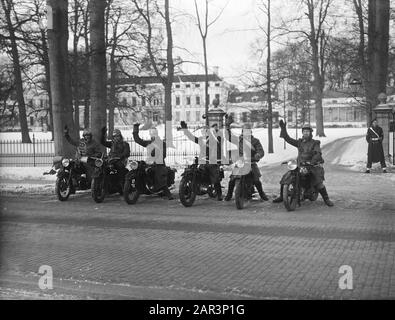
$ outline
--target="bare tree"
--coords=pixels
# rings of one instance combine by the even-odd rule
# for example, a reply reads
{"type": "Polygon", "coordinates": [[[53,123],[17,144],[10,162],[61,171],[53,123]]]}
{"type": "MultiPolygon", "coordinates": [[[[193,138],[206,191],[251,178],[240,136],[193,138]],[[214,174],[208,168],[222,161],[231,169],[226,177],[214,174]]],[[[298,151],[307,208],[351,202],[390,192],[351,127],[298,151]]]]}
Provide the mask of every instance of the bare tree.
{"type": "MultiPolygon", "coordinates": [[[[204,15],[203,13],[202,17],[199,11],[198,5],[196,0],[194,0],[196,17],[197,21],[197,25],[199,30],[202,41],[203,49],[204,60],[205,78],[205,114],[207,115],[210,103],[208,93],[208,72],[207,49],[207,37],[209,28],[219,19],[223,12],[226,6],[223,7],[215,17],[214,19],[209,22],[209,1],[205,0],[204,15]]],[[[208,117],[206,117],[206,125],[209,125],[208,121],[208,117]]]]}
{"type": "Polygon", "coordinates": [[[2,7],[5,15],[6,22],[7,28],[9,35],[8,39],[11,53],[11,57],[13,62],[13,68],[15,81],[16,95],[18,106],[19,120],[21,129],[22,143],[31,143],[27,122],[26,111],[26,107],[24,97],[24,92],[22,80],[20,60],[19,57],[19,53],[15,34],[15,30],[20,26],[20,21],[13,22],[13,14],[15,15],[14,5],[13,1],[9,0],[1,0],[2,7]]]}
{"type": "Polygon", "coordinates": [[[48,12],[48,24],[47,28],[48,40],[48,53],[51,75],[50,79],[52,99],[55,150],[55,154],[70,156],[74,153],[74,148],[63,138],[63,129],[66,124],[74,133],[74,126],[72,105],[70,73],[68,59],[68,0],[47,0],[48,12]]]}
{"type": "Polygon", "coordinates": [[[90,0],[88,6],[90,21],[90,73],[90,79],[95,80],[90,82],[91,121],[92,132],[95,138],[100,142],[101,130],[102,127],[106,126],[107,76],[106,59],[105,25],[105,17],[106,1],[98,0],[90,0]]]}

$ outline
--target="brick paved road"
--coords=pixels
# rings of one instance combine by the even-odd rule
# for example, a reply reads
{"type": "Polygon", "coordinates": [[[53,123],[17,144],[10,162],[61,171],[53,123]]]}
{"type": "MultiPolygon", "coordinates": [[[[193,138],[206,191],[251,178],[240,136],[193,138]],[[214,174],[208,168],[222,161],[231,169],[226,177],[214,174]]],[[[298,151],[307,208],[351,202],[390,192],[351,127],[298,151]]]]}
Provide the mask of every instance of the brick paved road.
{"type": "MultiPolygon", "coordinates": [[[[54,196],[33,195],[3,195],[1,199],[1,245],[0,296],[4,298],[158,298],[162,299],[177,298],[197,299],[226,298],[395,298],[395,218],[394,182],[380,175],[366,175],[328,166],[326,184],[335,204],[334,208],[325,207],[321,199],[313,203],[307,203],[293,213],[287,213],[282,205],[253,201],[244,211],[237,211],[233,203],[220,203],[207,199],[200,199],[192,208],[185,208],[177,201],[168,202],[154,197],[143,197],[136,206],[128,206],[117,196],[109,197],[100,205],[93,203],[89,194],[78,194],[65,203],[58,202],[54,196]],[[39,265],[51,265],[54,275],[54,291],[41,292],[37,287],[39,265]],[[339,290],[339,267],[346,264],[353,268],[353,290],[339,290]]],[[[285,169],[268,168],[262,171],[265,188],[270,195],[277,193],[279,177],[285,169]]]]}

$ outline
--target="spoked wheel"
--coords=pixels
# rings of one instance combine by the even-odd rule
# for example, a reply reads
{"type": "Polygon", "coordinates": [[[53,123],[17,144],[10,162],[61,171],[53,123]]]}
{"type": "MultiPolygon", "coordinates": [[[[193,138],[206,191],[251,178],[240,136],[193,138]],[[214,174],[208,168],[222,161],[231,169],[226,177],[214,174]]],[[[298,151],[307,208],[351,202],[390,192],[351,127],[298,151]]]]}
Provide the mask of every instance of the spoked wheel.
{"type": "Polygon", "coordinates": [[[195,201],[196,195],[191,177],[185,177],[185,176],[181,179],[179,187],[179,197],[181,202],[185,207],[189,207],[193,205],[194,201],[195,201]]]}
{"type": "Polygon", "coordinates": [[[135,178],[133,178],[129,180],[126,180],[124,186],[123,191],[123,195],[124,199],[127,204],[135,204],[137,201],[139,197],[139,192],[136,187],[136,182],[135,178]]]}
{"type": "Polygon", "coordinates": [[[297,193],[294,184],[285,184],[283,188],[283,201],[287,211],[294,211],[297,205],[298,200],[297,199],[297,193]]]}
{"type": "Polygon", "coordinates": [[[58,177],[56,181],[55,188],[55,192],[57,196],[58,200],[62,201],[66,201],[70,195],[71,193],[71,187],[67,178],[65,177],[58,177]]]}
{"type": "Polygon", "coordinates": [[[105,197],[105,187],[104,178],[102,177],[98,177],[92,179],[91,191],[92,197],[96,203],[102,203],[105,197]]]}
{"type": "Polygon", "coordinates": [[[239,209],[239,210],[244,208],[245,201],[244,194],[244,183],[241,179],[237,179],[236,181],[235,188],[235,201],[237,209],[239,209]]]}

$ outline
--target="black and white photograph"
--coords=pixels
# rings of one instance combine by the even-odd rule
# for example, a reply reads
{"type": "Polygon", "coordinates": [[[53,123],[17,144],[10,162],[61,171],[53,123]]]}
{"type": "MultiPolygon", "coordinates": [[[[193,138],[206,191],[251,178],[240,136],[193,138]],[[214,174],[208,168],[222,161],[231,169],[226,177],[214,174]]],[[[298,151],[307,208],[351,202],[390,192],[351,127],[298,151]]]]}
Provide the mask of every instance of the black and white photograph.
{"type": "Polygon", "coordinates": [[[164,318],[250,317],[249,300],[395,300],[395,0],[0,0],[0,300],[126,300],[141,303],[141,320],[156,316],[164,318]]]}

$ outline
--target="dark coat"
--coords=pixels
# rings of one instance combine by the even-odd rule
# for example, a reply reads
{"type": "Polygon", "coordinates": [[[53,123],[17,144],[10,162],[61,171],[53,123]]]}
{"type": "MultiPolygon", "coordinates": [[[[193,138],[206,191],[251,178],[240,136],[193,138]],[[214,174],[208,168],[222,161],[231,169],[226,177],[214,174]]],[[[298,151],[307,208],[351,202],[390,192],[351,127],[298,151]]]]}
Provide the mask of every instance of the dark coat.
{"type": "Polygon", "coordinates": [[[101,142],[105,147],[110,148],[110,151],[109,156],[112,157],[119,157],[122,162],[126,160],[130,155],[130,148],[129,144],[125,141],[121,140],[123,141],[118,142],[106,140],[104,136],[102,136],[101,142]]]}
{"type": "Polygon", "coordinates": [[[68,142],[72,145],[77,147],[77,152],[78,156],[83,156],[100,157],[102,154],[102,147],[93,139],[88,143],[82,138],[77,141],[71,138],[69,134],[65,134],[65,137],[68,142]]]}
{"type": "Polygon", "coordinates": [[[368,162],[370,163],[374,163],[383,161],[384,157],[384,153],[382,143],[384,136],[383,131],[381,127],[378,126],[374,128],[370,127],[367,132],[366,136],[366,140],[368,143],[368,162]]]}
{"type": "MultiPolygon", "coordinates": [[[[310,162],[314,165],[324,163],[320,146],[320,140],[308,139],[309,140],[299,139],[297,140],[290,137],[289,136],[285,128],[281,130],[280,137],[284,138],[286,142],[292,145],[298,149],[298,153],[297,162],[299,166],[301,162],[310,162]]],[[[312,184],[315,186],[321,183],[325,180],[324,175],[324,168],[321,166],[317,166],[312,168],[312,173],[313,177],[312,184]]]]}

